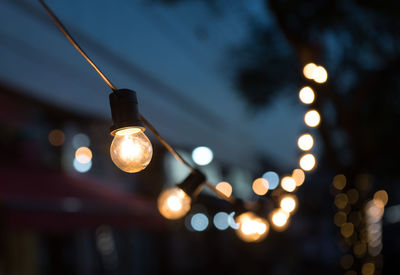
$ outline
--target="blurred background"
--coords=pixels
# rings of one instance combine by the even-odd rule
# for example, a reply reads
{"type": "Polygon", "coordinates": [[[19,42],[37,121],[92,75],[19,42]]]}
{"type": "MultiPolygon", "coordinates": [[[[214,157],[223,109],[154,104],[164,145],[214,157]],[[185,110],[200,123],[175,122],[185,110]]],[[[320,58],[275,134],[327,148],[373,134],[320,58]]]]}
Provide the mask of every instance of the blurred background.
{"type": "MultiPolygon", "coordinates": [[[[0,274],[280,274],[398,274],[400,203],[399,177],[400,126],[400,5],[398,1],[237,0],[148,0],[46,1],[82,47],[118,88],[128,88],[137,91],[140,111],[187,160],[204,172],[211,183],[229,182],[235,196],[246,201],[271,206],[286,189],[279,185],[280,180],[300,167],[305,171],[305,182],[296,190],[297,210],[283,230],[270,229],[266,238],[258,243],[247,243],[236,235],[233,208],[205,188],[194,201],[187,217],[172,221],[160,216],[157,207],[157,197],[163,189],[181,182],[190,172],[162,147],[152,134],[146,131],[153,144],[153,158],[147,169],[135,174],[124,173],[113,164],[109,153],[111,117],[108,97],[111,91],[55,26],[38,1],[18,0],[0,0],[0,274]],[[313,136],[312,154],[317,164],[298,163],[306,150],[298,139],[304,132],[313,136]],[[256,178],[267,179],[269,187],[267,194],[260,196],[252,186],[256,178]],[[305,114],[311,109],[319,112],[321,122],[306,121],[305,114]],[[313,99],[299,93],[303,87],[309,87],[313,99]],[[310,63],[316,64],[319,73],[309,73],[310,63]]],[[[269,207],[263,214],[268,219],[269,207]]]]}

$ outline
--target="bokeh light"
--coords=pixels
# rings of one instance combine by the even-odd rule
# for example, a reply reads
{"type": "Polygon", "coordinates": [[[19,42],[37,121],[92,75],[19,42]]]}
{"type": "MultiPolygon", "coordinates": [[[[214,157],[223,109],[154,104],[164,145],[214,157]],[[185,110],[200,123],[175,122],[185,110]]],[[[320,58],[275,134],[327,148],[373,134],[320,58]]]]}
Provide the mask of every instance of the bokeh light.
{"type": "Polygon", "coordinates": [[[304,183],[305,179],[305,174],[302,169],[294,169],[292,173],[292,177],[295,181],[296,182],[296,186],[300,186],[304,183]]]}
{"type": "Polygon", "coordinates": [[[326,82],[328,77],[328,74],[326,70],[323,66],[318,66],[313,70],[312,75],[312,79],[316,82],[321,84],[326,82]]]}
{"type": "Polygon", "coordinates": [[[283,189],[288,192],[293,192],[296,188],[297,186],[295,181],[292,177],[288,176],[284,177],[283,177],[281,181],[281,185],[282,189],[283,189]]]}
{"type": "Polygon", "coordinates": [[[89,162],[83,163],[79,162],[75,157],[73,161],[73,166],[75,170],[81,173],[85,173],[89,171],[91,169],[92,165],[92,161],[90,160],[89,162]]]}
{"type": "Polygon", "coordinates": [[[192,158],[194,162],[198,165],[203,166],[208,165],[213,159],[213,153],[211,149],[207,147],[203,146],[201,146],[196,148],[195,148],[192,153],[192,158]]]}
{"type": "Polygon", "coordinates": [[[349,202],[349,203],[353,204],[357,203],[359,196],[359,191],[358,193],[357,189],[353,188],[351,189],[350,189],[346,192],[349,202]]]}
{"type": "Polygon", "coordinates": [[[85,134],[81,133],[77,133],[79,134],[74,135],[72,139],[72,145],[74,149],[78,149],[80,147],[89,147],[90,145],[90,141],[89,137],[85,134]]]}
{"type": "Polygon", "coordinates": [[[191,224],[192,228],[196,231],[203,231],[208,228],[209,222],[208,218],[205,214],[201,213],[195,213],[191,218],[191,224]]]}
{"type": "Polygon", "coordinates": [[[279,178],[278,174],[272,171],[267,171],[269,172],[264,173],[262,177],[268,181],[269,186],[269,190],[273,190],[277,188],[279,184],[279,178]]]}
{"type": "Polygon", "coordinates": [[[226,230],[229,226],[229,216],[227,213],[223,212],[220,212],[216,213],[213,219],[214,226],[219,230],[226,230]]]}
{"type": "Polygon", "coordinates": [[[362,275],[373,275],[375,271],[375,265],[372,263],[364,263],[362,266],[362,267],[361,271],[362,275]]]}
{"type": "Polygon", "coordinates": [[[337,212],[334,216],[334,222],[336,226],[340,227],[345,223],[347,222],[347,214],[345,212],[341,211],[337,212]]]}
{"type": "Polygon", "coordinates": [[[348,199],[347,195],[343,193],[340,193],[336,195],[334,201],[335,204],[338,209],[344,209],[348,203],[348,199]]]}
{"type": "Polygon", "coordinates": [[[386,191],[384,190],[380,190],[376,192],[375,193],[373,199],[375,204],[381,207],[382,208],[387,204],[388,200],[388,195],[386,191]]]}
{"type": "Polygon", "coordinates": [[[279,209],[276,209],[271,212],[271,216],[270,218],[273,226],[276,231],[283,231],[287,227],[290,214],[282,209],[278,208],[279,209]]]}
{"type": "Polygon", "coordinates": [[[280,201],[280,208],[289,213],[292,213],[295,209],[296,211],[297,205],[297,200],[296,196],[292,195],[286,195],[282,197],[280,201]]]}
{"type": "Polygon", "coordinates": [[[253,183],[252,188],[255,194],[262,196],[266,194],[267,193],[269,188],[269,184],[267,180],[263,178],[257,178],[253,183]]]}
{"type": "Polygon", "coordinates": [[[230,197],[232,193],[232,186],[227,182],[223,182],[225,181],[218,183],[216,186],[216,190],[217,190],[227,197],[230,197]]]}
{"type": "Polygon", "coordinates": [[[305,114],[304,118],[305,124],[310,127],[316,127],[320,124],[321,118],[319,112],[315,110],[310,110],[305,114]]]}
{"type": "Polygon", "coordinates": [[[302,103],[306,104],[310,104],[314,102],[315,96],[314,92],[310,87],[306,86],[307,87],[303,87],[299,92],[299,98],[302,103]]]}
{"type": "Polygon", "coordinates": [[[340,231],[343,237],[347,238],[351,236],[354,232],[354,225],[351,223],[345,223],[343,224],[342,225],[340,231]]]}
{"type": "Polygon", "coordinates": [[[304,151],[308,151],[308,150],[312,149],[313,145],[314,145],[314,141],[313,137],[309,134],[307,134],[309,133],[301,135],[298,139],[298,141],[297,143],[299,148],[304,151]]]}
{"type": "Polygon", "coordinates": [[[65,140],[65,136],[63,131],[58,129],[55,129],[49,132],[48,139],[51,145],[55,146],[59,146],[63,145],[65,140]]]}
{"type": "Polygon", "coordinates": [[[238,224],[235,220],[235,212],[231,212],[228,217],[228,221],[229,225],[231,228],[236,230],[239,229],[239,222],[238,224]]]}
{"type": "Polygon", "coordinates": [[[299,163],[300,168],[304,170],[305,171],[310,171],[315,168],[316,164],[316,160],[314,156],[315,155],[309,154],[305,154],[300,158],[299,163]]]}
{"type": "Polygon", "coordinates": [[[305,65],[303,69],[303,73],[305,77],[309,79],[313,79],[314,73],[314,71],[317,67],[317,65],[313,63],[309,63],[305,65]]]}
{"type": "Polygon", "coordinates": [[[336,175],[333,180],[333,186],[338,190],[343,190],[346,185],[346,181],[347,181],[345,176],[342,174],[338,174],[340,175],[336,175]]]}
{"type": "Polygon", "coordinates": [[[157,203],[158,203],[158,207],[159,211],[165,218],[170,219],[178,219],[184,216],[190,210],[191,206],[191,199],[183,190],[178,187],[174,186],[165,190],[159,195],[157,203]]]}
{"type": "Polygon", "coordinates": [[[75,157],[77,160],[79,162],[83,164],[90,162],[92,159],[92,151],[87,147],[79,147],[75,152],[75,157]]]}
{"type": "Polygon", "coordinates": [[[246,212],[238,216],[236,220],[239,224],[239,228],[236,232],[240,239],[247,242],[258,242],[264,239],[267,235],[269,231],[269,226],[268,222],[264,219],[256,215],[252,212],[246,212]]]}

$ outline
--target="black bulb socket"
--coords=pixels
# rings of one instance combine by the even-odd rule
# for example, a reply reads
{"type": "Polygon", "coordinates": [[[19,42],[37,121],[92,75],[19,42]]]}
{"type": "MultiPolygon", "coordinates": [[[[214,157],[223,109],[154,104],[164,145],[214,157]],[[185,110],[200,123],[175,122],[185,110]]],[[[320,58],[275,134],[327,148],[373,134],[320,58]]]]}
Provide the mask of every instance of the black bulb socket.
{"type": "Polygon", "coordinates": [[[206,176],[200,171],[196,169],[195,168],[183,182],[177,185],[177,187],[178,187],[184,191],[188,196],[193,197],[200,185],[202,185],[206,180],[206,176]]]}
{"type": "Polygon", "coordinates": [[[110,133],[113,137],[117,131],[125,129],[134,127],[139,128],[143,131],[145,130],[144,124],[140,117],[138,106],[138,101],[136,96],[136,92],[128,89],[118,89],[109,95],[110,106],[113,124],[110,129],[110,133]]]}

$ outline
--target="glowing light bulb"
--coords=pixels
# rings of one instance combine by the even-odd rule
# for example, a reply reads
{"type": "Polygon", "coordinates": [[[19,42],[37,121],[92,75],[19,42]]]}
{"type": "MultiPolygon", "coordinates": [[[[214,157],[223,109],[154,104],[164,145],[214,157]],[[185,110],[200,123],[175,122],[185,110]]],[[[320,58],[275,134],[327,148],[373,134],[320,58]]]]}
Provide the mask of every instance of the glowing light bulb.
{"type": "Polygon", "coordinates": [[[275,209],[271,214],[271,219],[273,227],[274,225],[275,230],[280,231],[284,230],[287,227],[290,214],[284,210],[280,208],[279,209],[275,209]]]}
{"type": "Polygon", "coordinates": [[[236,232],[239,238],[247,242],[258,242],[266,238],[269,231],[269,223],[264,219],[258,216],[251,212],[245,212],[236,218],[236,220],[239,224],[239,228],[236,232]]]}
{"type": "Polygon", "coordinates": [[[307,87],[303,87],[299,92],[299,98],[302,103],[306,104],[310,104],[314,102],[315,96],[314,92],[310,87],[306,86],[307,87]]]}
{"type": "Polygon", "coordinates": [[[147,167],[151,160],[153,152],[152,146],[150,141],[144,133],[142,129],[137,127],[123,129],[116,132],[110,148],[110,152],[112,160],[117,167],[126,172],[131,173],[135,173],[140,171],[147,167]]]}
{"type": "Polygon", "coordinates": [[[312,72],[312,79],[316,82],[321,84],[322,83],[326,82],[328,76],[327,72],[324,67],[321,66],[317,66],[312,72]]]}
{"type": "Polygon", "coordinates": [[[307,151],[313,148],[314,142],[313,137],[309,134],[303,134],[298,138],[298,142],[297,143],[299,148],[304,151],[307,151]]]}
{"type": "Polygon", "coordinates": [[[306,154],[302,156],[299,161],[299,164],[302,169],[306,171],[310,171],[314,168],[316,164],[316,160],[314,156],[311,154],[306,154]]]}
{"type": "Polygon", "coordinates": [[[313,79],[313,75],[314,71],[317,67],[317,65],[313,63],[308,63],[308,64],[304,66],[303,71],[304,76],[309,79],[313,79]]]}
{"type": "Polygon", "coordinates": [[[304,170],[298,169],[294,169],[292,173],[292,177],[295,181],[296,182],[296,186],[300,186],[304,183],[305,179],[305,175],[303,171],[304,170]]]}
{"type": "Polygon", "coordinates": [[[280,202],[280,208],[289,213],[293,212],[296,209],[297,205],[297,199],[295,196],[291,195],[287,195],[283,196],[280,202]]]}
{"type": "Polygon", "coordinates": [[[170,188],[163,191],[158,198],[158,207],[159,211],[165,218],[175,220],[173,219],[178,219],[182,217],[187,214],[191,207],[191,198],[180,188],[175,186],[175,187],[170,188]]]}
{"type": "Polygon", "coordinates": [[[216,190],[217,190],[227,197],[229,198],[231,196],[232,192],[232,186],[227,182],[223,182],[225,181],[218,183],[216,186],[216,190]]]}
{"type": "Polygon", "coordinates": [[[75,157],[79,163],[85,164],[90,162],[92,158],[92,151],[87,147],[79,147],[75,152],[75,157]]]}
{"type": "Polygon", "coordinates": [[[315,110],[311,110],[307,112],[304,117],[304,120],[307,126],[312,127],[317,127],[320,123],[320,121],[321,119],[319,114],[318,111],[315,110]]]}
{"type": "Polygon", "coordinates": [[[267,193],[269,188],[269,184],[267,180],[263,178],[257,178],[253,183],[252,188],[255,194],[262,196],[266,194],[267,193]]]}
{"type": "Polygon", "coordinates": [[[283,189],[288,192],[292,192],[296,189],[297,185],[295,180],[291,177],[288,176],[284,177],[283,177],[281,181],[281,185],[282,189],[283,189]]]}
{"type": "Polygon", "coordinates": [[[203,166],[208,165],[213,159],[213,153],[211,149],[207,147],[203,146],[201,146],[196,148],[195,148],[192,153],[192,158],[194,162],[198,165],[203,166]]]}

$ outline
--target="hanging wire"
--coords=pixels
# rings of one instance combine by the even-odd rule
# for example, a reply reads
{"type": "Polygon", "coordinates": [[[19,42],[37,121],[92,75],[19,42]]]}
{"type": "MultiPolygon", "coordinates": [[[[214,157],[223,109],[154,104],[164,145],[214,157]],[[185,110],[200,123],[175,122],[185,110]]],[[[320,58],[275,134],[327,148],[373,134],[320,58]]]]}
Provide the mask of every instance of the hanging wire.
{"type": "Polygon", "coordinates": [[[105,82],[113,91],[117,90],[115,86],[112,83],[101,71],[77,43],[72,37],[55,14],[54,13],[47,5],[43,0],[39,0],[39,1],[46,10],[58,28],[69,41],[78,51],[86,60],[96,71],[105,82]]]}
{"type": "MultiPolygon", "coordinates": [[[[46,4],[43,0],[39,0],[39,1],[48,13],[53,21],[61,32],[86,60],[96,71],[105,82],[113,91],[117,91],[117,89],[105,75],[101,71],[89,57],[72,37],[64,26],[58,18],[50,8],[46,4]]],[[[195,169],[163,138],[161,136],[155,128],[141,115],[139,116],[144,123],[166,149],[179,161],[193,172],[195,169]]],[[[216,189],[214,185],[210,184],[207,180],[203,184],[209,188],[212,191],[220,198],[230,203],[234,203],[236,199],[232,196],[229,197],[224,194],[216,189]]]]}

